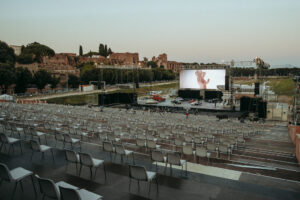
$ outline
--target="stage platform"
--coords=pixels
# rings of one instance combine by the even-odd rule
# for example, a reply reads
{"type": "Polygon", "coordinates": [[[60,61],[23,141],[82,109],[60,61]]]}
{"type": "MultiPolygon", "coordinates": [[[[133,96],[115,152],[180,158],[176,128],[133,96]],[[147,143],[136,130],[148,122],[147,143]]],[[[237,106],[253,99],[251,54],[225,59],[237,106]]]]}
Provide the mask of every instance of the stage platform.
{"type": "Polygon", "coordinates": [[[160,109],[165,111],[176,112],[186,112],[187,109],[190,114],[202,113],[206,113],[223,114],[228,114],[232,116],[233,113],[235,117],[236,116],[239,116],[241,113],[238,107],[238,111],[237,109],[233,110],[231,108],[225,107],[224,107],[222,103],[211,103],[203,101],[202,102],[201,100],[199,105],[192,105],[187,101],[182,101],[181,104],[174,104],[171,99],[167,99],[166,101],[157,103],[158,104],[149,104],[148,105],[147,100],[138,100],[138,104],[137,105],[138,107],[142,107],[154,109],[160,109]]]}

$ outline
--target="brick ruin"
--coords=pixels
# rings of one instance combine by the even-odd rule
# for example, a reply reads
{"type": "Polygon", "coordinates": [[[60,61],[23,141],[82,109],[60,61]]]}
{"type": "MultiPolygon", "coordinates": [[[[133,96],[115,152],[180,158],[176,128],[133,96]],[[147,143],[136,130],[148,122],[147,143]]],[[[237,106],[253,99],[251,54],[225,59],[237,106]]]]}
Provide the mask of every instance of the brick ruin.
{"type": "Polygon", "coordinates": [[[109,58],[110,64],[115,65],[137,65],[139,62],[139,54],[137,53],[131,53],[127,52],[125,53],[114,53],[109,56],[109,58]]]}
{"type": "Polygon", "coordinates": [[[158,67],[163,66],[165,70],[166,69],[167,69],[171,70],[175,72],[179,72],[180,68],[182,67],[182,63],[174,61],[168,61],[167,56],[167,54],[165,53],[161,54],[156,58],[155,56],[153,56],[152,61],[157,63],[158,67]]]}

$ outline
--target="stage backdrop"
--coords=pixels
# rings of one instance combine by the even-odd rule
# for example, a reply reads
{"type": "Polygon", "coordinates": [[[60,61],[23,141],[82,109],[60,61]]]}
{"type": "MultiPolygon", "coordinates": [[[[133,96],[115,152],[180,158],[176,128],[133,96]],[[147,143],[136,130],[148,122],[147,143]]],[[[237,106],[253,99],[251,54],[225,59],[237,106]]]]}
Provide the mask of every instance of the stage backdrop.
{"type": "Polygon", "coordinates": [[[180,89],[217,89],[218,84],[219,85],[225,85],[225,76],[226,72],[225,69],[210,69],[206,70],[182,70],[180,73],[180,89]]]}

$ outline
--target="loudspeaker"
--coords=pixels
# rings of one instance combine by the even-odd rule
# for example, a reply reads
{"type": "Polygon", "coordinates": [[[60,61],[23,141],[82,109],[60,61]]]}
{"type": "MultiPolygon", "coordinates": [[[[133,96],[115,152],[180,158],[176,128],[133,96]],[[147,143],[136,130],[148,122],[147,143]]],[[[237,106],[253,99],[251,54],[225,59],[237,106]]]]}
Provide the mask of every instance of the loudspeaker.
{"type": "Polygon", "coordinates": [[[260,88],[259,83],[255,83],[255,88],[254,93],[255,95],[259,95],[259,86],[260,88]]]}
{"type": "Polygon", "coordinates": [[[229,89],[229,76],[225,76],[225,90],[228,91],[229,89]]]}

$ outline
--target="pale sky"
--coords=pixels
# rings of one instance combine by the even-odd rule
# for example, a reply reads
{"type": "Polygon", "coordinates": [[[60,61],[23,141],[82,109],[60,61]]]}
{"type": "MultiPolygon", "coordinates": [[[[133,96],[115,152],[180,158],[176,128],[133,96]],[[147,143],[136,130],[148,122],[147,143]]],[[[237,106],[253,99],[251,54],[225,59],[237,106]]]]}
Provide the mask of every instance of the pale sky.
{"type": "Polygon", "coordinates": [[[141,60],[144,56],[150,58],[164,52],[168,54],[168,60],[188,62],[217,62],[235,60],[251,60],[257,56],[272,64],[290,64],[300,66],[300,0],[0,0],[0,39],[10,44],[19,45],[26,44],[36,41],[48,45],[57,52],[73,52],[78,54],[79,44],[83,46],[84,52],[93,51],[98,51],[99,43],[104,43],[111,47],[114,52],[138,52],[141,60]]]}

